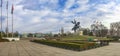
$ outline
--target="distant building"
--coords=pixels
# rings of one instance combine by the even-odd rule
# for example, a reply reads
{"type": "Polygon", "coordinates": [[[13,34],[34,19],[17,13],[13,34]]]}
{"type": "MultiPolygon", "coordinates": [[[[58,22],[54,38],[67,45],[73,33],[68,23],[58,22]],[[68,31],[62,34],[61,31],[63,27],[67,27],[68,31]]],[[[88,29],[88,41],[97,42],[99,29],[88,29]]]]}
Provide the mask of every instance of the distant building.
{"type": "Polygon", "coordinates": [[[28,34],[27,33],[23,33],[21,36],[21,37],[26,38],[28,37],[28,34]]]}
{"type": "Polygon", "coordinates": [[[110,35],[113,36],[119,36],[120,38],[120,22],[113,22],[115,23],[111,23],[110,26],[110,35]]]}
{"type": "Polygon", "coordinates": [[[35,33],[35,35],[34,33],[35,37],[42,38],[40,37],[44,37],[44,34],[42,33],[35,33]]]}

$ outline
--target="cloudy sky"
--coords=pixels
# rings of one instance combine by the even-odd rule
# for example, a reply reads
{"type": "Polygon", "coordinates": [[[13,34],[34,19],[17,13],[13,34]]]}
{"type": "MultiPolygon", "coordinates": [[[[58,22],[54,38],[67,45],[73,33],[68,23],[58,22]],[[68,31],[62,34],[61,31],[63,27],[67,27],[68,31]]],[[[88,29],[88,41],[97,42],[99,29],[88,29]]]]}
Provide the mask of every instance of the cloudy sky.
{"type": "MultiPolygon", "coordinates": [[[[88,28],[90,28],[90,26],[95,20],[100,21],[106,26],[109,28],[111,22],[116,22],[120,21],[120,0],[9,0],[9,17],[8,15],[9,21],[9,31],[11,31],[11,13],[10,15],[11,9],[11,5],[14,4],[14,31],[18,31],[22,33],[31,32],[41,32],[45,33],[50,32],[57,33],[61,27],[64,27],[65,31],[71,31],[71,29],[73,26],[74,25],[70,22],[75,19],[80,22],[81,22],[81,27],[88,28]]],[[[3,16],[2,14],[3,20],[3,27],[5,30],[6,24],[6,1],[8,0],[3,0],[3,16]]]]}

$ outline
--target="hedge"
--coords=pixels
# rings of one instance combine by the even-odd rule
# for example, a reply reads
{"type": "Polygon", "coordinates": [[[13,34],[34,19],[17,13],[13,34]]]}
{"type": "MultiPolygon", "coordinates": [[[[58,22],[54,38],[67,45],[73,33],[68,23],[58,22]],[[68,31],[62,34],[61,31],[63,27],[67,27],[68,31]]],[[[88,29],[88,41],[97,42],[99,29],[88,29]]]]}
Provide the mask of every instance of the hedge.
{"type": "Polygon", "coordinates": [[[83,44],[87,46],[86,48],[89,49],[90,48],[94,48],[98,47],[98,44],[94,42],[70,42],[72,43],[83,44]]]}
{"type": "Polygon", "coordinates": [[[79,43],[77,42],[64,42],[54,41],[40,40],[33,40],[33,42],[35,42],[47,45],[57,47],[68,49],[73,50],[79,51],[82,50],[90,49],[96,47],[96,43],[92,43],[94,42],[90,43],[85,42],[87,43],[83,42],[84,43],[80,42],[79,43]]]}
{"type": "Polygon", "coordinates": [[[9,40],[7,39],[0,39],[0,42],[9,42],[9,40]]]}

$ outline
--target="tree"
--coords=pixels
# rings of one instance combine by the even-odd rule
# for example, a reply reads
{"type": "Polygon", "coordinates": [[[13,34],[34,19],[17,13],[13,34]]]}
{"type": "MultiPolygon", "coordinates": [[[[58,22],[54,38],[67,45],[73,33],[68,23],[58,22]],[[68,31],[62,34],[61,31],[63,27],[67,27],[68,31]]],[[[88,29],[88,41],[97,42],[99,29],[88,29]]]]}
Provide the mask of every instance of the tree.
{"type": "Polygon", "coordinates": [[[93,33],[91,32],[89,32],[89,36],[93,36],[93,33]]]}
{"type": "Polygon", "coordinates": [[[87,28],[83,30],[83,35],[89,35],[90,31],[88,28],[87,28]]]}
{"type": "Polygon", "coordinates": [[[98,37],[103,37],[107,36],[108,29],[106,28],[108,27],[106,27],[102,24],[98,22],[96,22],[96,23],[91,25],[91,29],[93,34],[94,35],[98,37]]]}
{"type": "Polygon", "coordinates": [[[18,37],[19,36],[19,32],[17,30],[14,34],[15,37],[18,37]]]}
{"type": "Polygon", "coordinates": [[[0,36],[1,38],[6,36],[5,34],[6,33],[2,31],[2,37],[1,37],[1,33],[0,31],[0,36]]]}
{"type": "Polygon", "coordinates": [[[1,31],[0,34],[0,40],[2,40],[2,37],[6,37],[5,36],[5,34],[2,30],[2,36],[1,35],[1,31]]]}
{"type": "MultiPolygon", "coordinates": [[[[2,39],[1,34],[0,34],[0,40],[2,39]]],[[[1,32],[0,32],[1,33],[1,32]]]]}
{"type": "Polygon", "coordinates": [[[33,37],[33,35],[34,34],[30,33],[29,32],[28,37],[33,37]]]}

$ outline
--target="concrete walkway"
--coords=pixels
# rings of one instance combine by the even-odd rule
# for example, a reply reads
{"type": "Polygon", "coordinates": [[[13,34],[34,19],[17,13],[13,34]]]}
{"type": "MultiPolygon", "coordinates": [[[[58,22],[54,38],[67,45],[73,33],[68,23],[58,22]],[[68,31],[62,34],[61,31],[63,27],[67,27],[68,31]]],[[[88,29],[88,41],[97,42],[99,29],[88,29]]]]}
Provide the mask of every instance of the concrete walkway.
{"type": "Polygon", "coordinates": [[[67,50],[59,48],[48,46],[36,43],[30,42],[26,40],[22,41],[14,42],[0,42],[0,56],[120,56],[120,43],[112,43],[108,46],[98,48],[84,51],[79,51],[81,52],[75,51],[67,50]]]}

